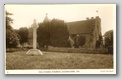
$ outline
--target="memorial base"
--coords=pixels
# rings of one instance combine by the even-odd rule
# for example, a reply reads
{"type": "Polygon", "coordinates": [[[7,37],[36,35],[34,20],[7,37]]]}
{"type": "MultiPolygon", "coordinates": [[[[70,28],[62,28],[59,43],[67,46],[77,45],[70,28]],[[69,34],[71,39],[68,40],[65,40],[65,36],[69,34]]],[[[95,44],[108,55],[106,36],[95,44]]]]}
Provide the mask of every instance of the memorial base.
{"type": "Polygon", "coordinates": [[[37,56],[35,55],[39,56],[37,55],[43,55],[41,51],[37,49],[31,49],[25,54],[32,56],[37,56]]]}

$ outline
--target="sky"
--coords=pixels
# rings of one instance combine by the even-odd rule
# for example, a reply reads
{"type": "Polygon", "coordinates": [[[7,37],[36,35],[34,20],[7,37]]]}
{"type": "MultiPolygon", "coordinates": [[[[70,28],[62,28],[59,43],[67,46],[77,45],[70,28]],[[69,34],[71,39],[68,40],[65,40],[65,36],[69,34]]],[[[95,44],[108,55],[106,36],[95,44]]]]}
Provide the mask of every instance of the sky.
{"type": "Polygon", "coordinates": [[[12,14],[14,15],[10,16],[13,20],[14,19],[12,26],[15,29],[19,29],[21,27],[30,27],[32,24],[35,18],[37,22],[43,22],[43,21],[47,13],[49,15],[47,15],[50,20],[54,18],[64,20],[66,22],[78,21],[82,20],[86,20],[87,17],[90,17],[88,18],[99,16],[101,19],[101,24],[102,36],[106,31],[113,30],[111,29],[115,30],[116,26],[116,5],[114,4],[42,4],[38,5],[34,4],[36,5],[28,4],[7,4],[3,7],[5,7],[5,11],[7,11],[11,13],[14,13],[12,14]]]}

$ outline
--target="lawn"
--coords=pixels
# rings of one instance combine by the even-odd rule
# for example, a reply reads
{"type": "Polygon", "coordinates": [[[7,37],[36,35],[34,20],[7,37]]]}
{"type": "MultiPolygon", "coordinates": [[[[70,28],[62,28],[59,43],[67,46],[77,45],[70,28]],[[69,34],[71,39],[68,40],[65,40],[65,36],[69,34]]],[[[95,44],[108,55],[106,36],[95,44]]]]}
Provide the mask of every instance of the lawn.
{"type": "Polygon", "coordinates": [[[113,67],[113,55],[111,54],[90,54],[86,53],[88,54],[82,53],[69,53],[53,52],[43,52],[44,55],[40,56],[30,56],[26,55],[26,52],[28,51],[17,51],[15,52],[7,52],[6,55],[6,69],[8,70],[13,69],[11,70],[18,69],[112,69],[113,67]]]}

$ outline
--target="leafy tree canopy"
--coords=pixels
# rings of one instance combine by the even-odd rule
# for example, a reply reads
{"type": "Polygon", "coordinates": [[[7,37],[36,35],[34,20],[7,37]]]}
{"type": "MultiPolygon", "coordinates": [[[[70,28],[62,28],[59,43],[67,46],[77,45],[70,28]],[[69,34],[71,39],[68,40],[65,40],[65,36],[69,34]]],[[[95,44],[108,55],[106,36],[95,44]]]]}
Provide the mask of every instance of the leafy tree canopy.
{"type": "Polygon", "coordinates": [[[46,46],[50,45],[56,47],[66,47],[68,43],[68,39],[69,35],[66,24],[63,20],[54,19],[49,22],[44,22],[39,24],[39,28],[37,29],[37,33],[39,46],[45,47],[43,46],[48,45],[46,46]]]}
{"type": "Polygon", "coordinates": [[[113,30],[111,30],[107,31],[104,35],[105,45],[105,47],[112,46],[113,46],[113,30]]]}
{"type": "Polygon", "coordinates": [[[14,15],[13,14],[6,11],[6,17],[5,15],[6,23],[6,47],[9,48],[13,47],[17,47],[18,43],[19,45],[19,40],[18,36],[19,36],[13,29],[11,25],[12,22],[13,24],[13,20],[10,16],[10,15],[14,15]]]}
{"type": "Polygon", "coordinates": [[[27,43],[28,39],[28,28],[26,27],[21,27],[20,29],[19,27],[18,33],[20,36],[20,43],[22,44],[23,43],[27,43]]]}

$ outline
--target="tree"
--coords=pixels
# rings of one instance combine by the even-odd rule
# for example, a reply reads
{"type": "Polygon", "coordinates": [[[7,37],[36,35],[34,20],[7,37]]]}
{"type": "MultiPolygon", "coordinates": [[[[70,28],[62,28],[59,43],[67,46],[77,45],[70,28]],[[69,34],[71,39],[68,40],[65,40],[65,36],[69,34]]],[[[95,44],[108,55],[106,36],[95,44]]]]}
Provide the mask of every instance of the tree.
{"type": "Polygon", "coordinates": [[[13,14],[6,11],[6,17],[5,15],[6,21],[6,47],[8,48],[17,47],[18,43],[19,45],[19,40],[18,36],[19,36],[13,29],[11,25],[12,22],[13,24],[13,19],[10,19],[12,18],[8,16],[12,15],[13,15],[13,14]]]}
{"type": "Polygon", "coordinates": [[[11,24],[12,22],[13,24],[13,19],[10,17],[8,16],[12,15],[13,15],[13,14],[6,11],[6,17],[5,15],[6,21],[6,29],[12,29],[11,24]]]}
{"type": "Polygon", "coordinates": [[[108,50],[108,53],[112,53],[113,55],[113,30],[111,30],[107,31],[104,35],[105,44],[105,48],[109,49],[108,50]]]}
{"type": "Polygon", "coordinates": [[[26,27],[21,27],[20,29],[19,27],[18,33],[20,36],[20,44],[27,43],[28,41],[28,28],[26,27]]]}
{"type": "Polygon", "coordinates": [[[50,31],[49,33],[50,22],[45,22],[47,23],[41,23],[39,24],[39,28],[37,30],[37,40],[40,47],[48,47],[49,44],[50,46],[50,31]]]}
{"type": "Polygon", "coordinates": [[[68,43],[69,34],[66,23],[62,20],[55,19],[54,18],[51,22],[49,29],[50,33],[50,41],[52,46],[57,47],[67,47],[68,43]]]}
{"type": "Polygon", "coordinates": [[[96,42],[96,48],[100,48],[101,45],[103,45],[102,42],[103,38],[102,40],[102,35],[99,35],[99,38],[96,42]]]}
{"type": "Polygon", "coordinates": [[[38,38],[37,39],[40,47],[41,46],[42,47],[50,45],[56,47],[67,47],[68,43],[68,39],[69,35],[67,28],[66,23],[65,24],[63,20],[52,19],[54,20],[52,20],[49,22],[44,22],[39,24],[39,28],[37,30],[37,34],[38,38]]]}
{"type": "Polygon", "coordinates": [[[30,27],[28,29],[28,44],[32,47],[31,45],[33,45],[33,29],[34,28],[30,27]]]}
{"type": "Polygon", "coordinates": [[[111,30],[107,31],[104,35],[105,45],[105,47],[112,46],[113,46],[113,30],[111,30]]]}

